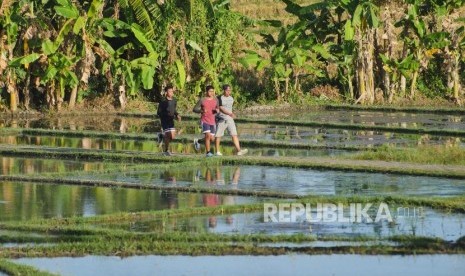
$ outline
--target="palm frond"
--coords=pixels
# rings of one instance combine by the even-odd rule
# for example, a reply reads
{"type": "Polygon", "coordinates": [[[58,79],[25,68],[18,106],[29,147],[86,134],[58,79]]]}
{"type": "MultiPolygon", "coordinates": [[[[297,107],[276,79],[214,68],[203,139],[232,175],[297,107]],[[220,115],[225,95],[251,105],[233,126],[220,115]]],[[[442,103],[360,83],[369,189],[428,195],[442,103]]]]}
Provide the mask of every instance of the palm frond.
{"type": "Polygon", "coordinates": [[[150,39],[152,39],[155,37],[154,26],[152,19],[146,6],[143,0],[128,0],[129,3],[134,13],[138,23],[145,31],[145,36],[150,39]]]}

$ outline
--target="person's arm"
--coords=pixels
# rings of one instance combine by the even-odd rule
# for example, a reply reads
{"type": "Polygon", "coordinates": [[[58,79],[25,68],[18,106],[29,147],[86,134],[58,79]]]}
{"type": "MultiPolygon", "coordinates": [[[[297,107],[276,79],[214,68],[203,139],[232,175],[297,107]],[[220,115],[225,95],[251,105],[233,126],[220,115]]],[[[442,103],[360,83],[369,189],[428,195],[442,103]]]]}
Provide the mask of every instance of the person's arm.
{"type": "Polygon", "coordinates": [[[177,100],[174,99],[174,114],[175,118],[179,121],[181,121],[181,117],[177,111],[177,100]]]}
{"type": "Polygon", "coordinates": [[[159,102],[157,110],[157,115],[160,117],[162,113],[162,110],[163,100],[159,102]]]}
{"type": "Polygon", "coordinates": [[[222,113],[231,117],[234,119],[237,116],[231,111],[226,110],[223,106],[220,106],[219,109],[222,113]]]}

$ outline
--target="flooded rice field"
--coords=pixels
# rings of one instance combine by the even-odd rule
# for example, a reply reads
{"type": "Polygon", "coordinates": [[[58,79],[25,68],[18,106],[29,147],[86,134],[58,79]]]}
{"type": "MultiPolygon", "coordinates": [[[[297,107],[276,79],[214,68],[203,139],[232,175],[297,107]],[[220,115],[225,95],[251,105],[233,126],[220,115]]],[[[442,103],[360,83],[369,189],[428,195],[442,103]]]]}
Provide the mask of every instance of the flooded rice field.
{"type": "MultiPolygon", "coordinates": [[[[264,212],[257,213],[199,216],[184,218],[176,218],[164,220],[156,220],[140,221],[136,223],[104,224],[99,226],[121,229],[138,232],[183,231],[191,233],[199,233],[236,234],[251,235],[255,234],[282,235],[302,234],[320,239],[327,237],[334,238],[355,238],[366,237],[378,240],[402,235],[437,238],[453,242],[465,235],[465,214],[450,214],[438,212],[428,208],[418,207],[407,210],[399,206],[390,206],[390,211],[393,221],[382,220],[378,222],[364,220],[351,224],[340,221],[331,221],[331,217],[326,217],[326,213],[317,213],[315,203],[312,213],[296,216],[295,221],[285,222],[279,222],[265,221],[264,212]]],[[[368,214],[370,218],[375,219],[378,206],[373,206],[368,214]]],[[[343,216],[350,219],[350,207],[346,206],[343,216]]],[[[214,195],[207,195],[206,200],[214,201],[214,195]]]]}
{"type": "MultiPolygon", "coordinates": [[[[429,113],[328,110],[298,111],[290,112],[250,112],[241,114],[238,126],[240,139],[249,152],[247,157],[236,156],[228,136],[222,140],[223,157],[206,158],[203,151],[196,152],[191,141],[202,136],[196,120],[189,116],[176,126],[180,134],[170,147],[175,156],[162,156],[162,147],[154,140],[160,128],[159,120],[150,114],[116,115],[63,116],[59,118],[0,119],[0,146],[5,154],[0,159],[0,256],[14,266],[28,265],[41,270],[64,275],[95,275],[97,271],[104,274],[120,275],[187,274],[264,274],[270,270],[277,274],[307,275],[309,271],[316,274],[363,275],[368,271],[388,275],[395,273],[458,275],[465,269],[465,169],[449,158],[461,158],[448,155],[435,163],[348,159],[353,155],[375,147],[419,150],[433,147],[462,150],[464,145],[465,116],[429,113]],[[329,220],[319,219],[317,211],[295,215],[290,222],[280,214],[270,221],[264,208],[265,204],[317,204],[358,204],[387,205],[391,219],[371,221],[365,217],[356,221],[339,219],[351,216],[352,209],[345,209],[329,220]],[[434,134],[406,134],[402,129],[436,130],[434,134]],[[319,126],[298,126],[296,122],[317,122],[319,126]],[[270,120],[289,120],[288,125],[270,120]],[[377,125],[390,128],[373,130],[377,125]]],[[[367,216],[378,216],[380,211],[363,209],[367,216]]],[[[0,271],[6,271],[4,265],[0,259],[0,271]]],[[[438,155],[454,152],[437,151],[438,155]]]]}
{"type": "Polygon", "coordinates": [[[243,115],[244,117],[251,118],[281,119],[286,117],[286,120],[313,121],[317,121],[327,123],[333,123],[356,124],[384,126],[390,126],[404,128],[427,128],[450,129],[465,129],[465,115],[447,115],[427,113],[397,112],[368,111],[340,110],[314,110],[309,112],[302,110],[288,110],[290,111],[268,112],[249,112],[243,115]]]}
{"type": "MultiPolygon", "coordinates": [[[[120,188],[92,187],[46,183],[37,184],[31,183],[1,181],[0,186],[0,221],[27,220],[45,218],[85,217],[123,212],[133,212],[185,208],[204,207],[206,203],[203,195],[196,193],[187,193],[172,191],[161,191],[120,188]]],[[[217,195],[217,205],[247,204],[261,201],[260,198],[222,195],[217,195]]]]}
{"type": "MultiPolygon", "coordinates": [[[[162,153],[162,147],[155,141],[155,137],[151,140],[134,140],[126,139],[122,140],[86,137],[87,138],[63,137],[59,137],[39,135],[35,136],[29,135],[0,135],[0,145],[16,145],[20,146],[31,145],[45,147],[54,147],[78,149],[108,150],[113,151],[137,151],[158,153],[162,153]]],[[[341,149],[321,148],[323,149],[304,149],[284,148],[258,147],[260,148],[249,148],[249,154],[259,156],[297,156],[301,157],[310,156],[326,156],[350,154],[352,151],[341,149]]],[[[194,154],[198,152],[194,149],[193,142],[193,137],[189,140],[183,143],[182,141],[172,143],[170,148],[173,153],[194,154]]],[[[232,145],[222,145],[222,151],[226,154],[232,154],[234,149],[232,145]]]]}
{"type": "Polygon", "coordinates": [[[70,175],[65,178],[72,179],[89,179],[105,181],[117,181],[149,185],[176,186],[191,186],[225,190],[233,190],[237,189],[255,191],[268,191],[302,195],[385,195],[434,196],[452,196],[465,194],[465,180],[444,179],[440,178],[415,176],[395,175],[376,173],[363,173],[284,168],[280,167],[258,166],[195,166],[188,168],[179,168],[175,166],[171,168],[159,170],[155,168],[149,170],[92,174],[80,174],[76,176],[70,175]]]}

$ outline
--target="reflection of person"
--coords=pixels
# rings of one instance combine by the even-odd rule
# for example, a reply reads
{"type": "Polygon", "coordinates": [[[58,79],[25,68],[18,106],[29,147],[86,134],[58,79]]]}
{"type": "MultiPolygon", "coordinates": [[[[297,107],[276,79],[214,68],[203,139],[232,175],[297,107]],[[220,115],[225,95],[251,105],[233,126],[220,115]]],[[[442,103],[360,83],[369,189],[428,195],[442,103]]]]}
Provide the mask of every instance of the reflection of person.
{"type": "Polygon", "coordinates": [[[170,156],[169,147],[170,142],[174,139],[176,134],[176,130],[174,124],[174,119],[181,120],[181,118],[176,109],[177,105],[177,101],[174,98],[174,87],[170,85],[165,87],[165,98],[159,103],[157,113],[160,119],[162,127],[162,133],[158,133],[158,141],[160,144],[163,139],[164,143],[164,148],[163,146],[164,155],[170,156]]]}
{"type": "MultiPolygon", "coordinates": [[[[173,209],[178,208],[178,196],[176,191],[162,190],[161,193],[161,199],[165,202],[166,202],[169,209],[173,209]]],[[[162,173],[161,178],[165,181],[173,185],[176,185],[176,179],[175,175],[172,171],[168,170],[166,170],[162,173]]]]}
{"type": "MultiPolygon", "coordinates": [[[[202,198],[204,206],[207,207],[215,207],[220,205],[220,198],[218,194],[203,194],[202,198]]],[[[206,184],[215,185],[215,180],[212,175],[211,169],[207,168],[205,175],[206,184]]],[[[216,216],[210,216],[208,220],[209,222],[209,227],[212,228],[216,227],[217,223],[217,221],[216,216]]]]}
{"type": "Polygon", "coordinates": [[[174,173],[168,170],[167,170],[163,172],[162,179],[171,184],[176,185],[176,177],[174,173]]]}
{"type": "Polygon", "coordinates": [[[236,167],[234,171],[231,183],[233,185],[237,185],[239,181],[240,175],[240,167],[236,167]]]}
{"type": "Polygon", "coordinates": [[[160,194],[160,196],[162,203],[167,204],[165,205],[169,208],[167,209],[177,209],[178,207],[178,197],[177,192],[174,191],[170,191],[162,190],[160,194]]]}
{"type": "Polygon", "coordinates": [[[215,143],[217,155],[222,155],[219,149],[221,139],[224,135],[226,129],[231,136],[234,146],[238,155],[244,155],[249,151],[246,149],[241,149],[237,133],[237,131],[234,119],[236,116],[233,112],[233,106],[234,100],[231,94],[231,86],[226,84],[227,85],[223,85],[223,95],[219,96],[218,95],[219,111],[217,118],[217,130],[215,136],[216,140],[215,143]]]}

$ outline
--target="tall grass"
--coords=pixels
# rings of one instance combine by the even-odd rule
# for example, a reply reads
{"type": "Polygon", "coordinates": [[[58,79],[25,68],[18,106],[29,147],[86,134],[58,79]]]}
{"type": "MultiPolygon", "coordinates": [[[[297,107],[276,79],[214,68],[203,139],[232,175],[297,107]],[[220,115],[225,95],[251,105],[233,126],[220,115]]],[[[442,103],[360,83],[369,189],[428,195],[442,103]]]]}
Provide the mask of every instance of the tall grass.
{"type": "Polygon", "coordinates": [[[419,146],[415,148],[403,148],[401,149],[390,146],[384,146],[372,151],[359,152],[358,154],[347,156],[349,158],[359,160],[372,160],[391,161],[406,162],[426,164],[458,165],[465,165],[465,149],[459,146],[453,146],[443,145],[433,146],[419,146]]]}

